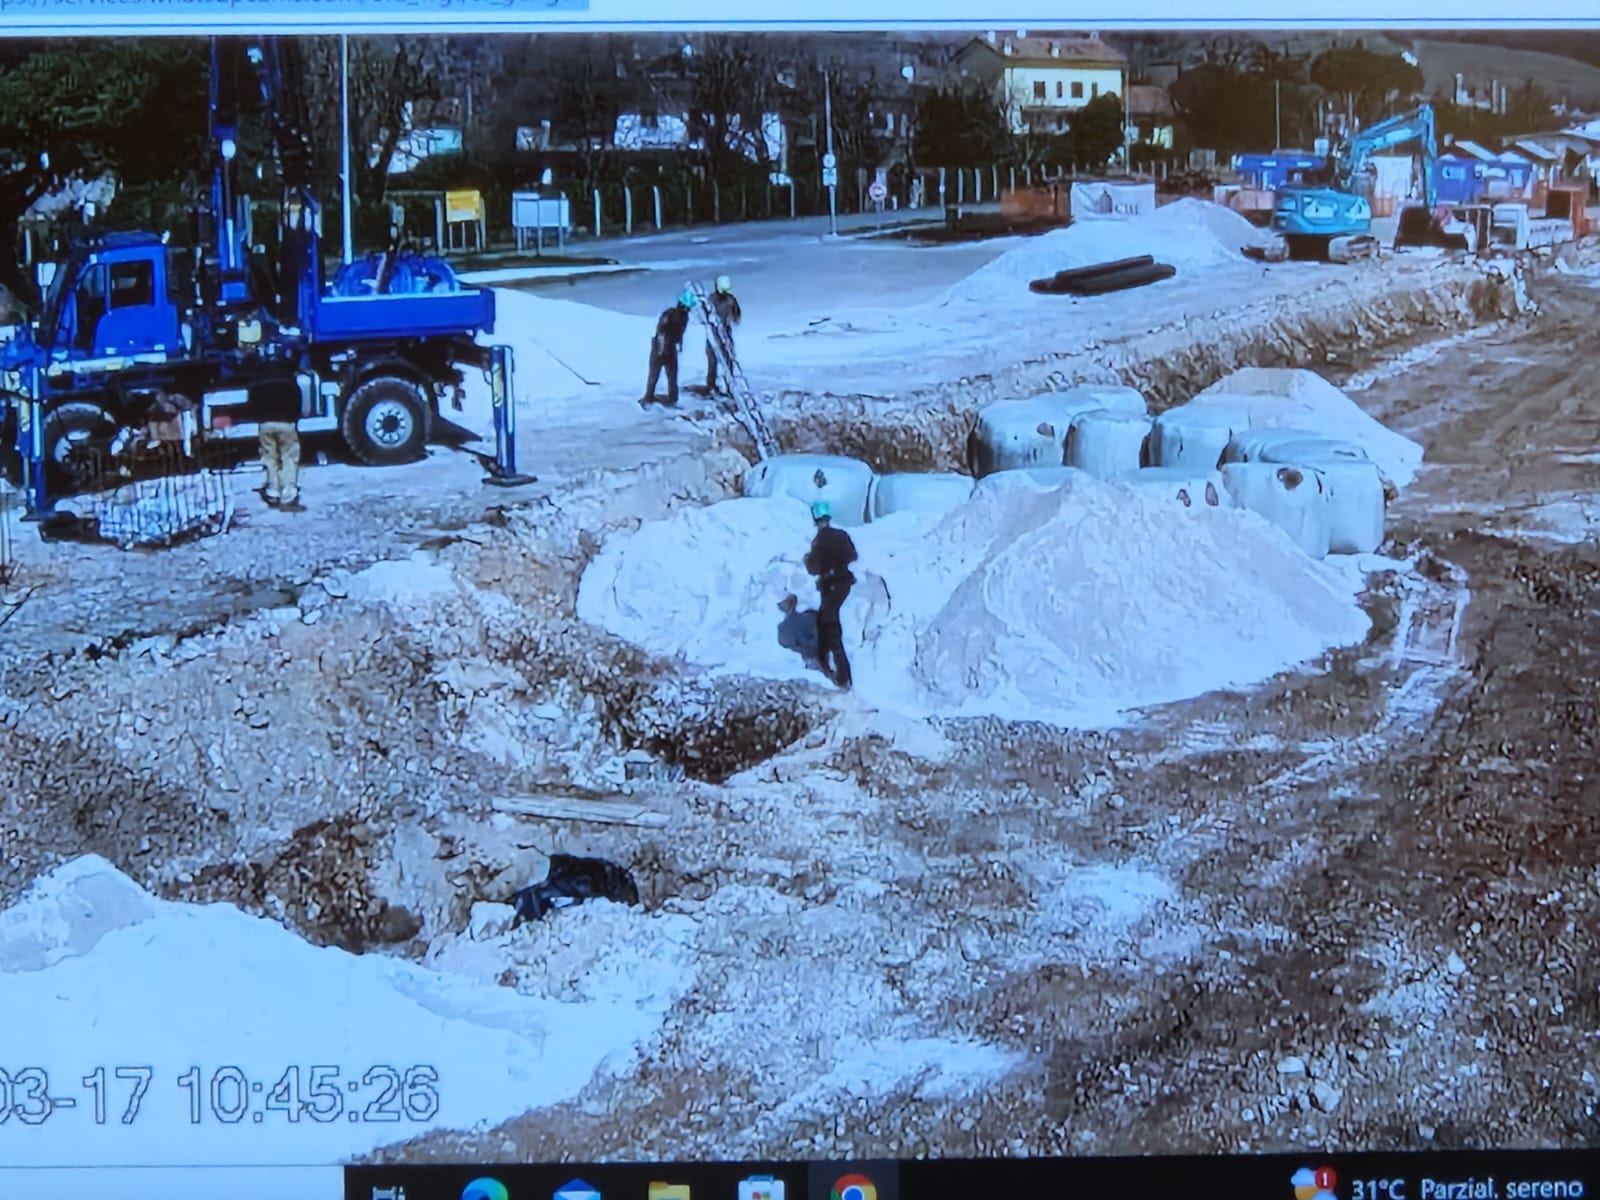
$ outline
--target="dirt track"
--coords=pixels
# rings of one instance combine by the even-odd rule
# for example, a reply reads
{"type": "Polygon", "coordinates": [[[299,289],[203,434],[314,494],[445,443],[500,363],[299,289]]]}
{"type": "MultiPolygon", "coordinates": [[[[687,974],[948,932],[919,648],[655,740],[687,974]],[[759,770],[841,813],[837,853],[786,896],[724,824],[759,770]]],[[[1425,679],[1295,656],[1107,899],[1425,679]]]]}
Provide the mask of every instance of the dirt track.
{"type": "MultiPolygon", "coordinates": [[[[438,552],[480,597],[380,618],[353,606],[311,625],[261,612],[181,662],[53,660],[12,666],[3,679],[12,763],[38,794],[1,880],[8,898],[44,860],[95,850],[174,899],[232,898],[331,943],[440,953],[465,923],[465,903],[536,867],[534,845],[616,856],[640,873],[649,915],[584,908],[526,940],[503,980],[536,989],[548,957],[579,943],[645,963],[689,923],[701,965],[638,1067],[575,1104],[529,1116],[462,1145],[510,1158],[655,1157],[944,1153],[1103,1153],[1436,1144],[1593,1144],[1600,1058],[1600,875],[1594,720],[1600,657],[1589,634],[1600,600],[1600,551],[1518,533],[1573,523],[1596,482],[1596,422],[1584,367],[1596,354],[1590,281],[1548,278],[1537,323],[1463,345],[1362,395],[1375,413],[1426,444],[1429,466],[1392,515],[1391,530],[1418,566],[1377,589],[1373,639],[1318,672],[1162,710],[1130,733],[1086,735],[984,721],[921,731],[777,686],[704,688],[574,625],[565,589],[587,546],[569,510],[467,528],[438,552]],[[650,799],[673,818],[665,831],[492,819],[487,797],[562,782],[581,792],[615,768],[605,734],[706,752],[697,773],[707,780],[650,799]],[[1000,1082],[939,1087],[913,1071],[875,1081],[875,1042],[962,1037],[1015,1051],[1000,1082]],[[519,675],[515,699],[480,699],[439,682],[453,660],[519,675]],[[467,738],[498,722],[524,756],[491,770],[467,738]],[[152,722],[193,730],[182,762],[145,757],[152,722]],[[252,768],[274,783],[249,802],[226,777],[252,768]],[[73,733],[50,742],[40,711],[54,708],[73,733]],[[111,697],[126,713],[116,726],[90,719],[111,697]]],[[[716,498],[720,467],[694,480],[659,481],[654,501],[716,498]]],[[[435,1135],[396,1157],[460,1158],[456,1138],[435,1135]]]]}

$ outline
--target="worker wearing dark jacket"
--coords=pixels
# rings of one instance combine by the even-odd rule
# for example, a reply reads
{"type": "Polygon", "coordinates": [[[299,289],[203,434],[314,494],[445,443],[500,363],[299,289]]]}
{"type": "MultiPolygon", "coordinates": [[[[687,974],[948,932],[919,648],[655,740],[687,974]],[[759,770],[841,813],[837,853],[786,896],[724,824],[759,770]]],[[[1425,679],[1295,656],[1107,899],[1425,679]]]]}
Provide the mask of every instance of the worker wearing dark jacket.
{"type": "Polygon", "coordinates": [[[677,303],[660,315],[652,342],[648,383],[642,406],[658,402],[656,391],[662,371],[666,373],[667,387],[666,406],[676,406],[678,402],[678,377],[679,355],[682,350],[690,314],[697,302],[696,294],[686,289],[679,297],[677,303]]]}
{"type": "Polygon", "coordinates": [[[302,394],[296,373],[291,363],[264,364],[260,378],[251,384],[248,390],[252,414],[257,418],[260,454],[265,472],[264,496],[269,504],[291,511],[300,511],[299,496],[300,443],[297,426],[302,412],[302,394]]]}
{"type": "Polygon", "coordinates": [[[719,367],[719,353],[715,339],[720,332],[723,343],[722,348],[731,363],[735,355],[734,331],[742,319],[742,309],[732,290],[730,276],[722,275],[717,277],[710,303],[713,319],[713,327],[707,331],[706,350],[707,365],[706,388],[708,395],[714,394],[717,386],[719,367]]]}
{"type": "Polygon", "coordinates": [[[856,580],[849,568],[857,560],[857,551],[849,534],[831,524],[831,509],[827,501],[817,501],[811,510],[817,532],[805,561],[806,570],[817,579],[820,600],[817,616],[818,653],[822,670],[841,688],[850,689],[852,681],[850,665],[844,649],[840,614],[842,606],[856,580]]]}

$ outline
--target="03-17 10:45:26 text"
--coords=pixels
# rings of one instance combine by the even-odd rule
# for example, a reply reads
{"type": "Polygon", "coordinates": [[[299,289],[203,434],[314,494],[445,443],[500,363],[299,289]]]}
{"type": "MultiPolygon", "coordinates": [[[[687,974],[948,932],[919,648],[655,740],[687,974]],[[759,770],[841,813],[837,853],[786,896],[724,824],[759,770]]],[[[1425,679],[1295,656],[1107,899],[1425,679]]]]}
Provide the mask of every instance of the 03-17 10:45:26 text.
{"type": "MultiPolygon", "coordinates": [[[[356,1075],[346,1076],[340,1067],[318,1065],[304,1069],[291,1065],[269,1083],[264,1079],[253,1080],[238,1066],[222,1066],[207,1073],[195,1066],[171,1078],[187,1101],[189,1123],[200,1124],[208,1118],[221,1124],[264,1123],[270,1118],[295,1123],[304,1118],[317,1123],[376,1123],[427,1122],[440,1113],[439,1074],[433,1066],[415,1065],[404,1070],[377,1064],[356,1075]]],[[[148,1066],[121,1066],[113,1068],[97,1067],[81,1077],[81,1097],[53,1087],[47,1071],[29,1067],[10,1074],[0,1069],[0,1127],[15,1117],[22,1126],[38,1126],[57,1114],[79,1109],[91,1110],[95,1124],[134,1124],[155,1081],[156,1071],[148,1066]]]]}

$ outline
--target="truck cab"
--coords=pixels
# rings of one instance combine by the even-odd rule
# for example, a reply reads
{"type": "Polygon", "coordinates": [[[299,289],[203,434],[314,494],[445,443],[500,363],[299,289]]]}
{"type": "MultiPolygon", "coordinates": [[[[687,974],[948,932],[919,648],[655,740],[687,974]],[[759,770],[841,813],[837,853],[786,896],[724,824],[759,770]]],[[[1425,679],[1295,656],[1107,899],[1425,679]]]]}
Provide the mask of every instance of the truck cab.
{"type": "Polygon", "coordinates": [[[174,299],[167,244],[160,238],[149,234],[107,235],[74,250],[49,281],[38,330],[38,343],[51,362],[94,363],[103,360],[134,359],[157,362],[184,352],[183,313],[174,299]]]}

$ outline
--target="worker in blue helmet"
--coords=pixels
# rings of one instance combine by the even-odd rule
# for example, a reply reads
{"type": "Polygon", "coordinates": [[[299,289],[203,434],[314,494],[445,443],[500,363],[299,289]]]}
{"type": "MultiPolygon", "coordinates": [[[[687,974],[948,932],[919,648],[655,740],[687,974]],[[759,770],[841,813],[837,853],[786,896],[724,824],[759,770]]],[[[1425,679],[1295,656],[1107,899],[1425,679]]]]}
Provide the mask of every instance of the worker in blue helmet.
{"type": "Polygon", "coordinates": [[[817,531],[804,564],[808,572],[816,578],[819,595],[817,619],[818,656],[822,670],[840,688],[848,690],[852,684],[851,668],[843,644],[841,609],[856,580],[849,567],[857,560],[857,550],[847,532],[832,525],[831,505],[825,500],[819,500],[811,505],[811,514],[817,531]]]}
{"type": "Polygon", "coordinates": [[[660,402],[674,408],[678,402],[679,355],[682,351],[690,315],[698,302],[693,290],[686,288],[679,296],[676,303],[661,314],[652,340],[648,384],[640,405],[645,406],[660,402]],[[663,371],[666,376],[667,394],[664,402],[657,397],[657,386],[663,371]]]}
{"type": "Polygon", "coordinates": [[[717,389],[720,362],[726,362],[730,367],[735,360],[734,333],[742,318],[742,309],[733,291],[731,278],[724,273],[716,278],[713,292],[709,300],[710,315],[714,319],[708,323],[706,347],[707,370],[705,390],[707,395],[714,395],[717,389]]]}

